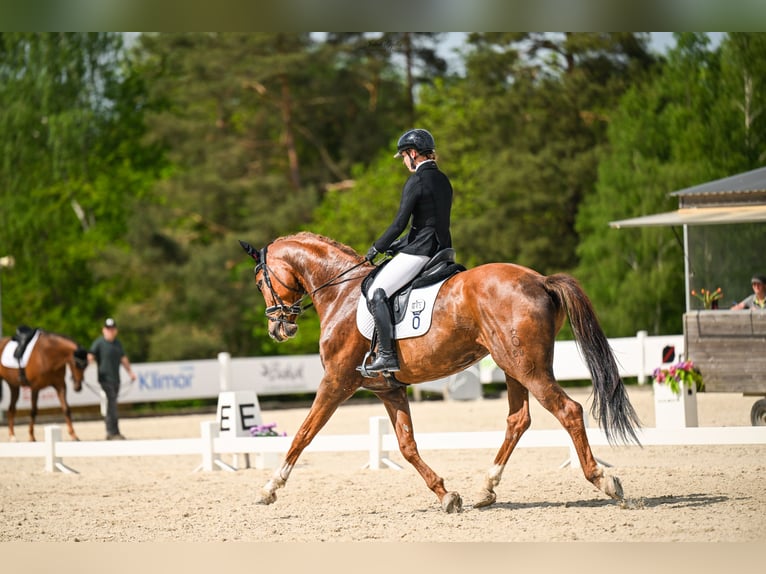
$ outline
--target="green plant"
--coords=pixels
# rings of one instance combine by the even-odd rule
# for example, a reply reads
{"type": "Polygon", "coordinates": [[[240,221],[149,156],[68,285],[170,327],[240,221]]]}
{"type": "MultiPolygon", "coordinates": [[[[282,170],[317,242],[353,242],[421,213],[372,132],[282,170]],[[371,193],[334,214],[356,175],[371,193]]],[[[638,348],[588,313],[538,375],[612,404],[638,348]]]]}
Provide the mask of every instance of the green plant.
{"type": "Polygon", "coordinates": [[[697,391],[704,390],[704,385],[702,375],[699,369],[694,365],[692,361],[683,361],[666,368],[659,367],[654,370],[653,376],[656,383],[667,384],[675,394],[679,394],[681,385],[685,383],[688,387],[694,384],[697,391]]]}
{"type": "Polygon", "coordinates": [[[715,290],[716,291],[711,291],[704,288],[701,288],[699,292],[692,290],[691,294],[699,299],[703,304],[705,309],[710,309],[718,306],[715,304],[714,303],[723,297],[723,293],[720,287],[715,290]]]}

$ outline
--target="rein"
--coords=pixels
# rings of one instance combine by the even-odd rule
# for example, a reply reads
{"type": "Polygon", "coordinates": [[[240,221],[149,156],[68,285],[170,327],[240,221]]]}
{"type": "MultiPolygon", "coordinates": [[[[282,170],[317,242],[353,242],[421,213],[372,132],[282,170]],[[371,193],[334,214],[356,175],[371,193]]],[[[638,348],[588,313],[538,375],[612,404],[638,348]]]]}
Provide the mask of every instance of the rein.
{"type": "Polygon", "coordinates": [[[260,250],[259,261],[254,270],[257,275],[258,270],[263,270],[263,279],[270,292],[272,297],[276,304],[265,308],[265,314],[269,320],[282,323],[295,324],[295,321],[286,318],[290,315],[300,316],[305,310],[311,307],[313,303],[304,306],[303,302],[307,297],[311,297],[319,291],[325,288],[338,285],[354,279],[354,277],[339,281],[343,276],[365,264],[367,260],[362,260],[361,262],[350,267],[309,292],[301,284],[301,291],[289,286],[276,275],[269,267],[266,261],[268,245],[260,250]],[[299,294],[300,298],[290,305],[286,304],[275,290],[270,279],[272,275],[277,282],[288,290],[299,294]]]}

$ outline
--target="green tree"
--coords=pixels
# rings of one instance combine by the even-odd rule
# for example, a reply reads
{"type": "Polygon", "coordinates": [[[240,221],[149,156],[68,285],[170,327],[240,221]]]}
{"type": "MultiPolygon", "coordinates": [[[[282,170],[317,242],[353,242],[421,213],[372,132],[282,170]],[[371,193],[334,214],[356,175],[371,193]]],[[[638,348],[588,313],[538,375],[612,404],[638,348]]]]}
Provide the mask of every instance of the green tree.
{"type": "Polygon", "coordinates": [[[605,144],[609,115],[628,86],[639,79],[652,62],[645,48],[645,36],[632,34],[555,34],[479,33],[468,36],[472,49],[466,57],[466,80],[445,85],[450,94],[437,93],[437,89],[423,91],[423,117],[433,118],[443,145],[440,149],[454,161],[457,196],[455,207],[454,240],[469,264],[491,261],[514,261],[546,273],[573,269],[577,261],[575,250],[579,240],[574,221],[582,200],[590,193],[596,180],[599,152],[605,144]],[[451,117],[441,106],[452,102],[451,117]]]}
{"type": "Polygon", "coordinates": [[[118,241],[127,226],[124,205],[147,188],[144,172],[153,161],[151,154],[143,154],[136,142],[142,130],[137,101],[140,97],[140,86],[126,81],[122,35],[107,33],[90,34],[58,33],[47,34],[3,33],[0,37],[0,203],[0,251],[15,256],[16,268],[4,277],[3,290],[5,332],[23,323],[65,333],[85,343],[93,336],[94,326],[114,307],[109,285],[98,282],[91,265],[103,245],[118,241]]]}
{"type": "Polygon", "coordinates": [[[587,198],[580,211],[576,227],[583,238],[578,250],[582,262],[577,271],[600,312],[609,336],[628,336],[643,328],[654,334],[682,332],[681,317],[684,310],[683,251],[680,242],[681,229],[649,228],[614,230],[607,227],[609,221],[651,214],[677,208],[677,200],[668,196],[670,192],[758,167],[765,160],[753,154],[753,143],[764,136],[764,126],[748,120],[764,103],[763,97],[756,93],[747,96],[748,77],[755,78],[766,60],[760,38],[727,38],[719,49],[711,50],[706,35],[689,33],[677,35],[677,46],[651,80],[630,90],[623,99],[609,129],[610,150],[600,164],[596,194],[587,198]]]}

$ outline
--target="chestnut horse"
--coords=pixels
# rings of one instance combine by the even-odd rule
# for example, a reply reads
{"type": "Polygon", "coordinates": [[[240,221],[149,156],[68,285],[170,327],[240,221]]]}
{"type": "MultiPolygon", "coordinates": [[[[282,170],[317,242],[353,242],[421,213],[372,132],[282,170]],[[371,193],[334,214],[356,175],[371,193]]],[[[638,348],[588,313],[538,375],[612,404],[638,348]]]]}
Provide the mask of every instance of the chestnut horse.
{"type": "Polygon", "coordinates": [[[388,384],[383,378],[365,379],[357,369],[370,345],[357,329],[355,320],[362,280],[374,267],[349,247],[321,236],[305,232],[277,239],[259,251],[243,241],[239,243],[256,262],[255,281],[267,304],[268,332],[278,342],[294,337],[305,297],[310,297],[321,321],[320,355],[325,372],[309,413],[296,433],[282,464],[262,489],[260,503],[274,503],[277,489],[284,486],[302,452],[339,406],[361,387],[370,388],[381,399],[393,425],[402,455],[419,473],[448,513],[462,510],[460,494],[446,490],[444,482],[421,458],[415,440],[406,385],[443,378],[462,370],[490,354],[506,378],[508,409],[505,438],[488,472],[474,508],[495,503],[495,491],[511,453],[530,424],[529,393],[557,418],[573,440],[585,478],[608,496],[622,500],[622,483],[596,462],[587,438],[582,406],[568,396],[553,376],[554,339],[567,315],[593,378],[593,411],[610,443],[639,442],[635,432],[640,424],[627,395],[613,355],[590,302],[575,279],[565,274],[545,276],[522,266],[504,263],[485,264],[453,275],[442,286],[434,306],[432,324],[426,335],[396,341],[401,367],[395,379],[404,384],[388,384]]]}
{"type": "MultiPolygon", "coordinates": [[[[14,429],[16,406],[20,393],[20,386],[28,386],[31,391],[31,405],[29,431],[29,441],[35,441],[34,429],[39,392],[44,388],[50,386],[56,390],[66,422],[68,433],[72,440],[79,440],[72,425],[71,410],[66,399],[66,367],[69,366],[73,380],[73,387],[76,392],[81,391],[85,368],[88,366],[87,350],[69,338],[40,330],[37,341],[30,355],[25,371],[27,382],[22,385],[20,378],[20,369],[0,366],[0,385],[4,379],[10,386],[10,401],[8,413],[8,421],[9,437],[11,441],[16,441],[14,429]]],[[[11,339],[5,338],[0,341],[0,354],[11,339]]]]}

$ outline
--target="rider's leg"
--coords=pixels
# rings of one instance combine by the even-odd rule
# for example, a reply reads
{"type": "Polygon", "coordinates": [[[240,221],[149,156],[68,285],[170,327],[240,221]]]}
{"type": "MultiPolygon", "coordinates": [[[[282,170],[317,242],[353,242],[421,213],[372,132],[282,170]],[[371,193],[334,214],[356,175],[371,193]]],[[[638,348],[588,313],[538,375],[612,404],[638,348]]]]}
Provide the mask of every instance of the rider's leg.
{"type": "Polygon", "coordinates": [[[371,372],[390,371],[399,371],[399,366],[394,347],[394,327],[388,300],[390,296],[417,276],[430,258],[424,256],[401,253],[393,258],[376,276],[368,292],[368,304],[374,319],[379,339],[377,358],[367,370],[371,372]]]}
{"type": "Polygon", "coordinates": [[[380,372],[384,371],[395,372],[400,370],[397,356],[394,347],[394,329],[393,320],[387,298],[383,289],[377,289],[374,293],[370,307],[374,320],[378,336],[378,348],[375,360],[366,370],[370,372],[380,372]]]}

